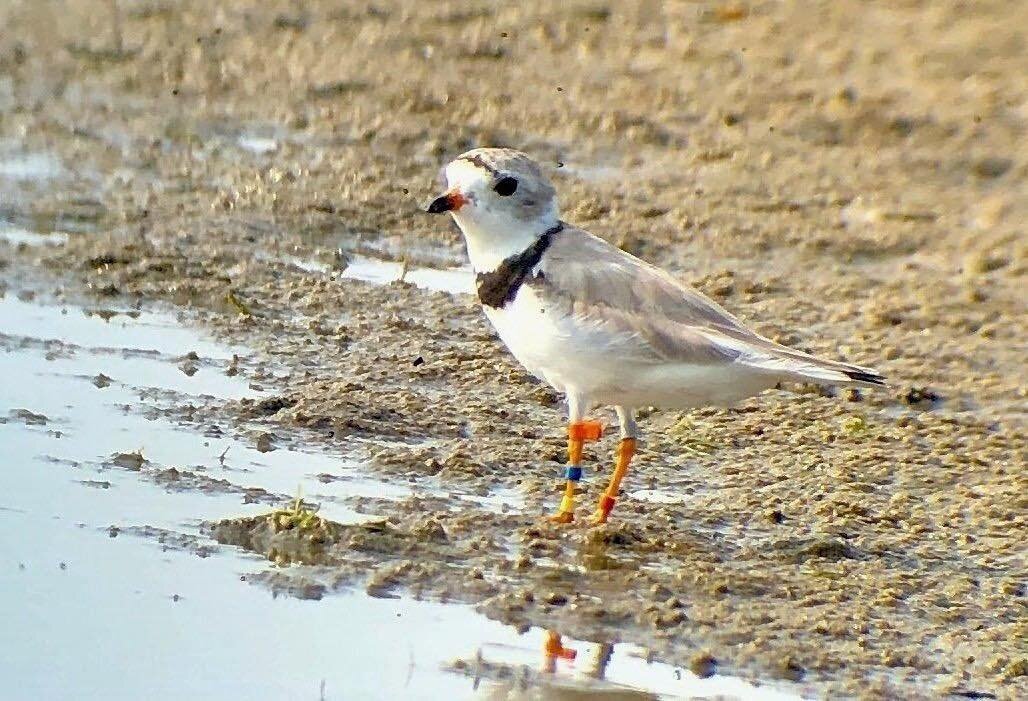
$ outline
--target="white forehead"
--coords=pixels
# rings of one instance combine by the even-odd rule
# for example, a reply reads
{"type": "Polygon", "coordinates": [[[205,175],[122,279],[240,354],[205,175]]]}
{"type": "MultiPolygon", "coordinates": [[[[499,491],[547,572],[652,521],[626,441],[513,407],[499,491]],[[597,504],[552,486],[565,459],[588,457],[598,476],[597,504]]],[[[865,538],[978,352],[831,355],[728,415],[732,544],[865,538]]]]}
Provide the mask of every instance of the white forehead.
{"type": "Polygon", "coordinates": [[[458,159],[451,162],[446,166],[445,171],[448,187],[464,187],[485,181],[491,182],[495,176],[487,169],[466,159],[458,159]]]}

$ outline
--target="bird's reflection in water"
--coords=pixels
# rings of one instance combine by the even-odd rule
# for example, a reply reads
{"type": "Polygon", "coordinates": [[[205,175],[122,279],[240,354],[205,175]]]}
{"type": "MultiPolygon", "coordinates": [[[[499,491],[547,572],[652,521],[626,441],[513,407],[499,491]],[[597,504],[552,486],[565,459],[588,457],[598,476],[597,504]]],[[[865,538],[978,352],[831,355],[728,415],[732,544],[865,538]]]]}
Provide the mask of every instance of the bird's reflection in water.
{"type": "Polygon", "coordinates": [[[593,642],[565,637],[555,629],[532,628],[524,633],[526,645],[494,643],[480,646],[475,657],[456,661],[450,668],[473,680],[474,698],[496,701],[650,701],[665,698],[759,699],[763,701],[799,701],[804,697],[798,688],[781,690],[718,673],[716,660],[711,655],[697,655],[691,668],[683,668],[654,660],[646,649],[630,643],[593,642]]]}
{"type": "MultiPolygon", "coordinates": [[[[577,675],[600,682],[606,681],[606,671],[614,652],[614,645],[607,642],[598,643],[587,657],[579,658],[577,649],[565,647],[561,634],[553,630],[548,630],[544,642],[542,671],[547,674],[560,675],[558,662],[563,660],[569,663],[575,663],[577,675]]],[[[551,687],[551,695],[540,694],[536,698],[572,701],[574,699],[602,699],[606,701],[641,701],[658,698],[654,695],[644,691],[615,686],[598,686],[591,684],[583,684],[579,687],[569,686],[551,687]]]]}
{"type": "MultiPolygon", "coordinates": [[[[557,660],[575,661],[577,657],[577,650],[563,646],[562,637],[557,631],[548,629],[543,648],[544,658],[543,671],[552,674],[557,672],[557,660]]],[[[606,669],[613,653],[614,648],[612,644],[604,642],[598,644],[594,655],[589,660],[583,660],[583,664],[579,668],[580,672],[592,678],[599,680],[605,680],[606,669]]]]}
{"type": "Polygon", "coordinates": [[[543,656],[544,662],[542,667],[542,671],[549,674],[554,674],[557,670],[557,662],[559,659],[569,661],[574,661],[577,656],[577,650],[563,647],[561,635],[557,632],[552,630],[547,630],[543,650],[543,656]]]}
{"type": "Polygon", "coordinates": [[[651,693],[611,683],[605,680],[608,665],[614,653],[614,645],[609,643],[581,643],[586,649],[580,650],[565,646],[561,634],[553,630],[547,630],[542,643],[542,661],[536,671],[527,665],[488,663],[480,657],[475,684],[478,698],[493,701],[585,701],[590,698],[604,701],[653,701],[659,697],[651,693]],[[479,674],[491,679],[491,683],[479,684],[479,674]]]}

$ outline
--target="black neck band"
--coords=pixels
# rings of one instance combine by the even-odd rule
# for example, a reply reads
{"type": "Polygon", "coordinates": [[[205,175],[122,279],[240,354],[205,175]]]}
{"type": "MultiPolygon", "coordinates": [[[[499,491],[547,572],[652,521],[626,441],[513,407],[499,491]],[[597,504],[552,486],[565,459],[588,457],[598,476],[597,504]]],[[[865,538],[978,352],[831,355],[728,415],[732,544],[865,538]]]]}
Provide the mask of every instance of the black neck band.
{"type": "Polygon", "coordinates": [[[476,284],[478,296],[482,304],[495,308],[501,308],[514,299],[521,286],[528,278],[532,270],[540,261],[543,255],[550,245],[554,236],[563,230],[565,226],[563,222],[559,222],[541,234],[534,243],[524,250],[505,259],[492,272],[476,274],[476,284]]]}

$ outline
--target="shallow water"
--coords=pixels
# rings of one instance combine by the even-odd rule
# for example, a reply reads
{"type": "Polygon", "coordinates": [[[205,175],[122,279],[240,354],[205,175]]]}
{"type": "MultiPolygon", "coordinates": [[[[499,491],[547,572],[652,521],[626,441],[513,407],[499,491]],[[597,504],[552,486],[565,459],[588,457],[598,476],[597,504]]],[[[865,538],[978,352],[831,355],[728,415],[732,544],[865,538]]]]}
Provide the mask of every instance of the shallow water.
{"type": "MultiPolygon", "coordinates": [[[[0,612],[18,641],[5,647],[1,668],[6,686],[22,697],[189,698],[501,698],[516,691],[503,682],[477,679],[465,663],[460,674],[445,670],[456,660],[489,661],[530,678],[542,697],[567,685],[599,691],[627,687],[665,695],[728,693],[755,699],[758,689],[731,678],[699,679],[687,671],[642,660],[642,650],[615,644],[601,672],[590,659],[593,644],[565,640],[582,651],[576,662],[560,661],[552,675],[528,676],[543,664],[541,629],[520,634],[463,606],[342,592],[313,602],[279,596],[240,579],[272,567],[265,559],[211,542],[200,530],[203,521],[263,512],[301,489],[334,521],[355,522],[370,518],[348,506],[354,497],[405,498],[416,487],[379,481],[363,474],[358,463],[333,455],[281,449],[263,453],[238,438],[205,436],[166,420],[145,418],[164,405],[261,396],[243,376],[225,373],[233,358],[247,349],[226,347],[183,326],[169,314],[131,310],[93,310],[36,303],[8,295],[0,299],[0,439],[5,451],[0,470],[0,612]],[[170,467],[201,480],[200,486],[166,477],[170,467]],[[115,458],[138,451],[144,459],[137,466],[115,458]],[[182,371],[183,357],[191,358],[195,372],[182,371]]],[[[476,498],[487,505],[512,501],[510,494],[476,498]]]]}
{"type": "Polygon", "coordinates": [[[67,239],[67,234],[62,232],[42,233],[20,227],[12,223],[0,220],[0,239],[14,245],[27,245],[31,246],[46,245],[53,245],[64,243],[67,239]]]}
{"type": "MultiPolygon", "coordinates": [[[[102,200],[104,179],[97,171],[63,161],[47,152],[23,151],[15,142],[0,142],[0,240],[16,245],[23,244],[33,245],[65,242],[69,233],[91,233],[96,231],[107,212],[102,200]]],[[[112,178],[111,182],[118,182],[118,178],[112,178]]]]}
{"type": "Polygon", "coordinates": [[[12,154],[0,154],[0,179],[7,179],[17,181],[42,181],[56,177],[63,173],[63,167],[60,161],[48,155],[40,153],[16,153],[12,154]]]}
{"type": "Polygon", "coordinates": [[[244,150],[257,155],[265,155],[277,151],[280,147],[279,141],[273,138],[265,137],[241,135],[237,140],[238,146],[244,150]]]}
{"type": "Polygon", "coordinates": [[[474,274],[470,269],[462,268],[443,269],[422,267],[409,268],[404,275],[402,263],[360,256],[353,256],[343,273],[343,277],[361,280],[378,284],[387,284],[401,279],[426,290],[448,292],[452,294],[470,294],[474,292],[474,274]]]}
{"type": "Polygon", "coordinates": [[[345,279],[354,279],[378,285],[385,285],[395,282],[402,281],[428,291],[446,292],[452,294],[473,294],[475,290],[475,280],[473,271],[469,268],[459,267],[441,268],[431,267],[408,267],[406,271],[402,262],[360,255],[348,255],[345,268],[339,273],[328,264],[317,260],[307,259],[296,256],[285,256],[274,260],[287,264],[305,272],[328,275],[338,275],[345,279]]]}

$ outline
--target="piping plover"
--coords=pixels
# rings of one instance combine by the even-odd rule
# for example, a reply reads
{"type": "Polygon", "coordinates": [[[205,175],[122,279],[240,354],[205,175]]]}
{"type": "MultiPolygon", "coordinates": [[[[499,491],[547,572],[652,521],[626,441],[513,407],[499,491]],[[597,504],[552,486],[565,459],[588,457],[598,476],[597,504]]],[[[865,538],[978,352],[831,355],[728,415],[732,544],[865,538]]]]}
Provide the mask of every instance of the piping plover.
{"type": "Polygon", "coordinates": [[[613,405],[619,419],[621,435],[614,472],[592,518],[594,524],[607,521],[636,448],[638,433],[634,407],[649,406],[680,409],[709,405],[727,405],[787,381],[864,386],[884,385],[884,378],[871,369],[824,359],[782,346],[747,329],[738,319],[705,296],[661,270],[560,219],[555,190],[536,163],[525,154],[511,149],[481,148],[466,152],[444,167],[447,191],[429,204],[428,213],[450,213],[463,233],[484,311],[505,344],[527,370],[566,395],[569,413],[568,454],[563,500],[552,520],[567,523],[574,519],[575,484],[581,479],[583,442],[599,439],[603,427],[585,416],[598,405],[613,405]]]}

